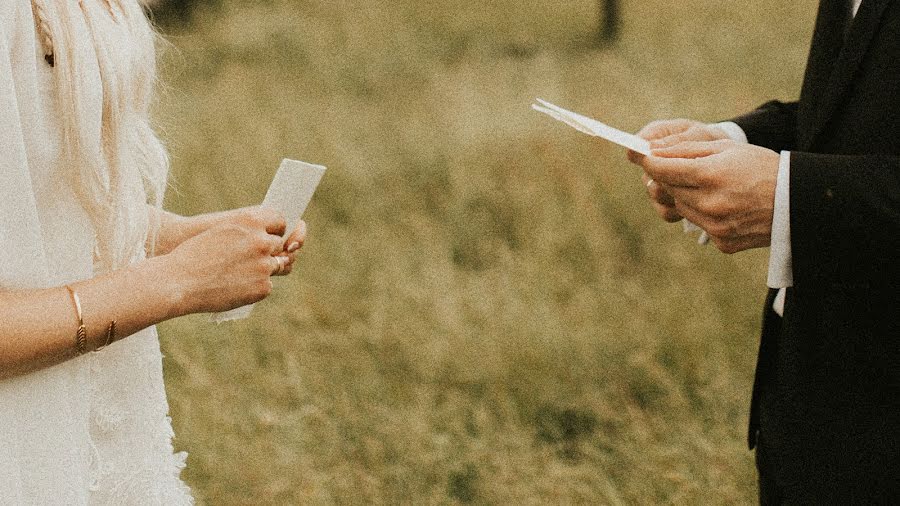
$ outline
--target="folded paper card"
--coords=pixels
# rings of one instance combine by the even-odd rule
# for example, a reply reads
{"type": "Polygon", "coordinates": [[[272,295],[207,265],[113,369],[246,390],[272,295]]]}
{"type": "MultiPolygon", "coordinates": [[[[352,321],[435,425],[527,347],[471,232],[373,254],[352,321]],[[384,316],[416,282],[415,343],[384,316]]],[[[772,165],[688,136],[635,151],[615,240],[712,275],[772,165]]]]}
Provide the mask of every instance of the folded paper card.
{"type": "MultiPolygon", "coordinates": [[[[262,205],[274,209],[283,215],[287,223],[286,234],[290,233],[296,228],[318,185],[326,169],[325,167],[294,160],[284,159],[281,164],[269,188],[262,205]]],[[[212,321],[219,323],[226,321],[248,318],[254,305],[247,305],[233,310],[211,315],[212,321]]]]}
{"type": "Polygon", "coordinates": [[[622,131],[596,120],[562,108],[541,99],[537,99],[538,104],[532,104],[533,109],[548,115],[586,134],[599,137],[644,155],[650,155],[650,145],[648,141],[635,135],[622,131]]]}
{"type": "MultiPolygon", "coordinates": [[[[635,135],[622,131],[596,120],[562,108],[546,101],[538,98],[537,104],[533,104],[532,108],[572,127],[586,134],[602,138],[646,156],[650,154],[650,142],[635,135]]],[[[690,221],[683,219],[683,228],[686,233],[697,231],[701,231],[698,241],[699,244],[707,244],[709,240],[708,234],[690,221]]]]}

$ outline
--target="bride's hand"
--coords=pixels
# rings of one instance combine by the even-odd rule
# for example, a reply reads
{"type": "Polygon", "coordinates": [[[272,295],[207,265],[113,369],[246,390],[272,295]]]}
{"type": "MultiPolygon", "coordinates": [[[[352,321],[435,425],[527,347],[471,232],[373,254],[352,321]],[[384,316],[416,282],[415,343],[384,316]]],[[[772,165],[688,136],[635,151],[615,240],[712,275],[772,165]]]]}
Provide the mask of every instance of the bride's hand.
{"type": "MultiPolygon", "coordinates": [[[[307,224],[301,220],[297,226],[286,238],[283,242],[283,250],[280,254],[286,258],[286,263],[283,270],[275,275],[286,275],[290,274],[298,252],[303,246],[306,238],[307,228],[307,224]]],[[[233,210],[225,213],[223,220],[224,223],[231,223],[246,226],[253,227],[257,219],[257,215],[261,212],[271,212],[260,206],[252,206],[233,210]]]]}
{"type": "MultiPolygon", "coordinates": [[[[181,314],[224,311],[262,300],[270,294],[272,289],[271,275],[288,273],[296,250],[287,253],[282,235],[285,231],[285,220],[278,213],[264,208],[247,208],[238,213],[234,219],[210,229],[183,242],[166,257],[167,273],[179,288],[177,312],[181,314]]],[[[299,230],[292,234],[293,242],[303,242],[303,231],[299,230]]]]}

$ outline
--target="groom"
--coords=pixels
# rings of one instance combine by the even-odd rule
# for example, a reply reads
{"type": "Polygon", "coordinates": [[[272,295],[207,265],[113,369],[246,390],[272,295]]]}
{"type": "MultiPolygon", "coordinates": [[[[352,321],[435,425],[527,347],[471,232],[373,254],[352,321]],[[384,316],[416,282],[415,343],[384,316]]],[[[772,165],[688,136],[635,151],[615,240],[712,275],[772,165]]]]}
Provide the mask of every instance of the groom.
{"type": "Polygon", "coordinates": [[[756,448],[761,504],[900,504],[900,136],[900,0],[821,0],[802,91],[798,102],[771,102],[730,122],[710,125],[684,120],[653,122],[639,134],[652,141],[652,156],[629,155],[645,169],[645,183],[656,210],[667,222],[687,218],[706,230],[719,249],[727,253],[771,245],[767,298],[750,415],[749,445],[756,448]]]}

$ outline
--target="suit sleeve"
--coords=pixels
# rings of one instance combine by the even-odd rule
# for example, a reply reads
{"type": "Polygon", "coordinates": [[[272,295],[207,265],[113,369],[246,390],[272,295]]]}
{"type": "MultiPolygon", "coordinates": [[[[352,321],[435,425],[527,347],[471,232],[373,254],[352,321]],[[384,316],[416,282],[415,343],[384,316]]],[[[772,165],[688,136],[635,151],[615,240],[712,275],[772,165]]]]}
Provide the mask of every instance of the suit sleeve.
{"type": "Polygon", "coordinates": [[[804,284],[837,284],[878,287],[900,287],[900,192],[900,157],[873,155],[850,156],[792,152],[790,174],[790,219],[794,282],[797,286],[804,284]]]}
{"type": "Polygon", "coordinates": [[[768,148],[779,152],[783,150],[791,150],[795,149],[796,137],[798,102],[788,102],[770,101],[751,112],[731,120],[742,128],[746,134],[749,143],[768,148]]]}

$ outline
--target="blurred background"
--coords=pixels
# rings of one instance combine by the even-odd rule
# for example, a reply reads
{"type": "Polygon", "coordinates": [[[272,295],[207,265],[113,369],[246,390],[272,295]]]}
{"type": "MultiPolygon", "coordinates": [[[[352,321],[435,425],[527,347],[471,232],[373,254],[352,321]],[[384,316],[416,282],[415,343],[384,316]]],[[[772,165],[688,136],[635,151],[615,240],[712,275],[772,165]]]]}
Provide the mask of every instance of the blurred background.
{"type": "Polygon", "coordinates": [[[686,117],[712,122],[731,117],[772,98],[790,99],[798,94],[814,18],[816,1],[622,0],[609,24],[605,0],[195,0],[157,0],[153,16],[170,45],[164,52],[162,97],[155,115],[174,159],[167,208],[187,215],[259,203],[283,156],[330,167],[306,215],[311,235],[293,276],[276,282],[276,293],[244,321],[216,326],[200,315],[162,325],[165,371],[179,449],[191,453],[184,476],[203,504],[755,504],[755,468],[746,444],[746,424],[766,275],[767,249],[726,256],[658,220],[647,203],[639,169],[627,163],[623,149],[576,132],[528,108],[537,96],[632,131],[657,118],[686,117]]]}

